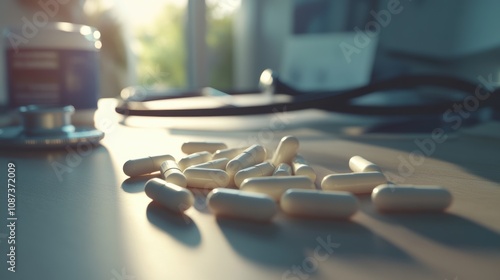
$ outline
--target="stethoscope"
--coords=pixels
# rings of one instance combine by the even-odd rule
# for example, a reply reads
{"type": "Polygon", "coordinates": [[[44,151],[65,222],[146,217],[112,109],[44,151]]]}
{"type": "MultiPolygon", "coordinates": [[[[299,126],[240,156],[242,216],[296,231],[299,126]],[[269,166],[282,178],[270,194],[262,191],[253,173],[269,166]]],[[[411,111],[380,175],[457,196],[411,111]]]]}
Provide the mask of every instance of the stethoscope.
{"type": "MultiPolygon", "coordinates": [[[[425,86],[439,87],[463,92],[466,96],[462,98],[462,103],[466,101],[468,96],[477,101],[476,111],[480,108],[492,108],[498,112],[500,102],[499,98],[500,91],[499,87],[487,92],[483,85],[474,83],[454,77],[435,75],[424,75],[402,76],[372,83],[368,85],[343,91],[335,91],[307,92],[296,89],[279,79],[276,73],[270,70],[265,70],[261,75],[259,83],[264,96],[271,96],[275,93],[290,95],[291,101],[251,106],[239,106],[231,104],[213,108],[171,109],[135,109],[141,104],[148,101],[194,97],[206,97],[204,90],[189,92],[171,92],[167,95],[148,95],[147,91],[136,91],[122,100],[116,108],[116,112],[125,116],[184,117],[239,116],[275,113],[278,108],[284,108],[288,111],[294,111],[308,109],[318,109],[332,112],[370,116],[405,116],[414,117],[421,116],[434,118],[453,108],[460,101],[447,97],[438,102],[406,105],[360,105],[352,102],[357,98],[373,93],[402,89],[410,89],[425,86]]],[[[72,146],[97,144],[104,136],[103,132],[91,127],[76,127],[71,124],[71,114],[75,111],[72,106],[57,107],[57,106],[32,105],[19,108],[22,124],[18,126],[5,127],[0,130],[0,148],[61,148],[72,146]]],[[[240,95],[252,92],[232,92],[228,94],[213,89],[209,96],[222,97],[240,95]]]]}
{"type": "MultiPolygon", "coordinates": [[[[137,109],[136,103],[157,100],[204,96],[200,91],[182,92],[165,96],[148,96],[143,91],[139,98],[133,94],[122,100],[116,108],[116,112],[125,116],[177,117],[239,116],[262,114],[270,114],[276,111],[276,108],[284,108],[288,111],[292,111],[308,109],[318,109],[332,112],[372,116],[401,116],[434,115],[441,114],[453,106],[458,100],[447,98],[442,101],[423,104],[401,105],[396,106],[362,105],[351,102],[357,98],[373,93],[402,89],[410,89],[425,86],[437,87],[459,91],[469,95],[475,95],[479,91],[487,90],[481,85],[455,77],[439,75],[423,75],[401,76],[369,84],[361,87],[340,91],[324,91],[306,92],[295,88],[280,80],[277,74],[268,68],[261,75],[259,85],[263,92],[284,94],[291,96],[291,101],[252,106],[244,106],[226,105],[214,108],[172,109],[137,109]]],[[[490,92],[489,98],[481,102],[481,108],[486,107],[498,106],[499,90],[498,88],[490,92]]],[[[241,95],[249,92],[233,92],[228,95],[241,95]]]]}

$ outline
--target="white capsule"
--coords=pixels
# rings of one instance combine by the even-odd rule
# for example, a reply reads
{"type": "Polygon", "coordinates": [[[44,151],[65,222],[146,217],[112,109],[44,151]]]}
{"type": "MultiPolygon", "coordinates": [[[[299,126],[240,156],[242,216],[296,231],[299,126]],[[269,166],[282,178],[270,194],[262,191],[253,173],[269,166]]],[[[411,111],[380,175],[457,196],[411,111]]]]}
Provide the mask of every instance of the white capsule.
{"type": "Polygon", "coordinates": [[[177,164],[174,160],[165,160],[160,166],[161,173],[166,182],[172,183],[182,187],[186,187],[187,183],[187,182],[186,178],[182,172],[179,168],[177,164]]]}
{"type": "Polygon", "coordinates": [[[184,174],[187,179],[187,184],[189,187],[209,189],[219,188],[228,186],[230,178],[228,174],[223,170],[218,169],[196,168],[191,167],[184,170],[184,174]]]}
{"type": "Polygon", "coordinates": [[[309,164],[302,156],[298,155],[292,160],[292,166],[294,174],[294,175],[303,176],[307,176],[314,182],[316,179],[316,174],[314,170],[309,164]]]}
{"type": "Polygon", "coordinates": [[[216,159],[225,158],[232,159],[240,154],[246,149],[249,147],[242,147],[240,148],[233,148],[217,150],[213,155],[212,159],[216,159]]]}
{"type": "Polygon", "coordinates": [[[227,149],[227,145],[225,143],[219,142],[186,142],[182,144],[181,149],[185,154],[190,154],[199,152],[206,151],[210,153],[213,153],[218,150],[223,149],[227,149]]]}
{"type": "Polygon", "coordinates": [[[277,212],[277,206],[271,197],[263,194],[252,193],[244,192],[239,190],[218,188],[211,191],[207,197],[207,203],[209,208],[215,215],[219,216],[250,220],[262,222],[269,222],[277,212]]]}
{"type": "Polygon", "coordinates": [[[281,198],[280,203],[282,210],[287,214],[295,216],[311,217],[326,218],[347,219],[357,212],[359,207],[359,203],[356,197],[348,192],[336,191],[304,190],[291,189],[286,191],[281,198]]]}
{"type": "Polygon", "coordinates": [[[367,160],[360,156],[352,156],[349,161],[349,165],[350,169],[354,172],[382,172],[379,166],[367,160]]]}
{"type": "Polygon", "coordinates": [[[286,136],[281,139],[271,161],[273,165],[277,166],[281,163],[285,163],[290,164],[292,160],[296,155],[299,147],[299,142],[297,138],[293,136],[286,136]]]}
{"type": "Polygon", "coordinates": [[[147,174],[160,170],[160,166],[163,161],[168,160],[176,160],[170,155],[162,155],[158,156],[153,156],[144,158],[129,160],[123,164],[123,170],[125,174],[131,177],[147,174]]]}
{"type": "Polygon", "coordinates": [[[275,172],[274,170],[273,176],[290,176],[292,175],[292,171],[291,166],[285,163],[281,163],[277,168],[276,166],[275,172]]]}
{"type": "Polygon", "coordinates": [[[237,172],[234,177],[235,186],[240,187],[242,182],[247,178],[256,177],[271,176],[275,168],[270,162],[264,162],[247,168],[245,168],[237,172]]]}
{"type": "Polygon", "coordinates": [[[182,158],[178,161],[178,165],[181,170],[183,171],[187,168],[193,165],[200,164],[205,162],[210,161],[212,156],[211,153],[205,151],[201,151],[203,152],[194,153],[182,158]]]}
{"type": "Polygon", "coordinates": [[[269,176],[267,177],[261,177],[251,178],[245,179],[241,185],[240,189],[245,191],[262,193],[270,196],[274,199],[278,201],[281,197],[283,193],[289,189],[315,189],[314,183],[306,176],[269,176]]]}
{"type": "Polygon", "coordinates": [[[452,199],[451,193],[445,188],[438,186],[423,186],[401,185],[395,185],[383,184],[375,188],[372,193],[372,201],[376,209],[380,211],[442,211],[451,205],[452,199]]]}
{"type": "Polygon", "coordinates": [[[358,173],[354,173],[332,174],[325,177],[324,178],[321,183],[322,189],[326,190],[347,191],[352,193],[359,194],[371,193],[374,188],[379,185],[387,183],[385,176],[379,172],[360,172],[358,173]]]}
{"type": "Polygon", "coordinates": [[[226,171],[230,174],[236,174],[240,170],[260,163],[264,161],[266,157],[266,151],[262,146],[258,145],[252,145],[252,146],[243,151],[243,152],[228,162],[226,167],[226,171]]]}
{"type": "Polygon", "coordinates": [[[207,162],[190,166],[190,168],[201,168],[216,169],[220,169],[224,170],[229,160],[228,158],[220,158],[218,159],[212,160],[207,162]]]}
{"type": "Polygon", "coordinates": [[[146,182],[145,187],[145,191],[146,195],[155,201],[159,203],[168,209],[175,212],[182,213],[193,205],[194,201],[194,197],[192,193],[188,190],[184,188],[171,183],[166,182],[158,178],[153,178],[146,182]]]}

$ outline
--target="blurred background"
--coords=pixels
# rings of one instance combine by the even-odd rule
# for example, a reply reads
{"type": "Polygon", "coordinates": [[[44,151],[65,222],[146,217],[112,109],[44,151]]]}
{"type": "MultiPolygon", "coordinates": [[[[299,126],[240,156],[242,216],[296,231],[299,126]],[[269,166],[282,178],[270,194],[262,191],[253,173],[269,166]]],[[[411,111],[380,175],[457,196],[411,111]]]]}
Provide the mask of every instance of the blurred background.
{"type": "MultiPolygon", "coordinates": [[[[500,9],[500,2],[492,0],[469,1],[465,0],[444,0],[438,1],[418,0],[177,0],[11,0],[0,2],[0,28],[23,23],[23,17],[29,20],[49,2],[59,3],[58,12],[49,21],[64,21],[94,26],[101,31],[101,97],[113,97],[119,95],[121,88],[132,85],[167,88],[197,88],[208,86],[223,89],[249,89],[256,88],[260,74],[266,68],[282,70],[286,61],[301,53],[285,51],[294,37],[307,36],[327,36],[346,33],[354,34],[351,41],[344,39],[335,52],[341,51],[345,57],[356,56],[369,46],[374,52],[373,62],[368,60],[370,81],[406,74],[419,73],[443,73],[463,77],[475,81],[482,75],[496,81],[500,81],[500,18],[497,13],[500,9]]],[[[5,72],[2,68],[0,100],[4,105],[7,101],[5,72]]],[[[329,65],[336,67],[347,65],[345,61],[333,62],[329,65]]],[[[310,49],[303,49],[304,53],[315,53],[310,49]]],[[[0,63],[4,65],[4,56],[0,56],[0,63]]],[[[319,61],[325,52],[318,52],[319,61]]]]}

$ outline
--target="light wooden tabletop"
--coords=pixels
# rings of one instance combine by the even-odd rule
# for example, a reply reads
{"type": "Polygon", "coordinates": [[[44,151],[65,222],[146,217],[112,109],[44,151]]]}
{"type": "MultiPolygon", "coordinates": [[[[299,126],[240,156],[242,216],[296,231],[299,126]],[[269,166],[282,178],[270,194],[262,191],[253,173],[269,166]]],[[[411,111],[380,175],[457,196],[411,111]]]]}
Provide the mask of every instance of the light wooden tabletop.
{"type": "MultiPolygon", "coordinates": [[[[500,279],[500,139],[494,132],[500,125],[492,123],[471,129],[463,129],[446,133],[446,139],[433,137],[430,133],[370,135],[360,133],[359,124],[373,123],[372,119],[342,117],[312,110],[293,113],[278,111],[274,115],[233,118],[166,119],[127,118],[126,125],[117,123],[122,119],[107,108],[97,111],[96,122],[107,134],[101,146],[82,145],[62,151],[2,151],[0,159],[2,185],[0,211],[3,223],[7,225],[7,198],[6,185],[7,163],[14,162],[16,170],[16,273],[8,272],[5,260],[0,271],[1,279],[319,279],[500,279]],[[180,145],[186,141],[208,140],[225,141],[230,147],[259,143],[272,151],[283,135],[296,135],[300,141],[300,153],[311,162],[318,174],[317,185],[325,174],[348,171],[348,159],[354,155],[360,155],[378,164],[392,181],[409,184],[440,185],[450,190],[454,199],[450,208],[442,214],[379,214],[373,208],[369,196],[360,196],[361,210],[349,221],[338,221],[290,218],[280,212],[270,225],[216,218],[207,209],[204,199],[205,191],[196,191],[196,204],[182,216],[172,214],[152,202],[143,192],[144,183],[150,176],[130,180],[122,171],[122,165],[128,159],[168,153],[177,158],[182,156],[180,145]]],[[[0,247],[4,261],[8,251],[8,228],[3,224],[0,228],[0,247]]]]}

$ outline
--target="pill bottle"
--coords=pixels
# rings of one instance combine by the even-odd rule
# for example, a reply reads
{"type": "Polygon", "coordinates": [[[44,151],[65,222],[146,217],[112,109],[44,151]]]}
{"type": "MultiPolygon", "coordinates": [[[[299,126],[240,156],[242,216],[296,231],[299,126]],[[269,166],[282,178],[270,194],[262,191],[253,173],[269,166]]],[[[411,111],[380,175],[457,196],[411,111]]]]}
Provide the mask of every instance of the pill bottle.
{"type": "Polygon", "coordinates": [[[27,105],[56,105],[61,106],[72,105],[77,109],[87,109],[96,108],[99,95],[99,51],[101,47],[100,32],[94,28],[89,26],[62,22],[48,23],[39,25],[25,21],[23,25],[6,28],[3,33],[3,41],[5,60],[5,68],[7,87],[7,104],[12,108],[27,105]]]}

